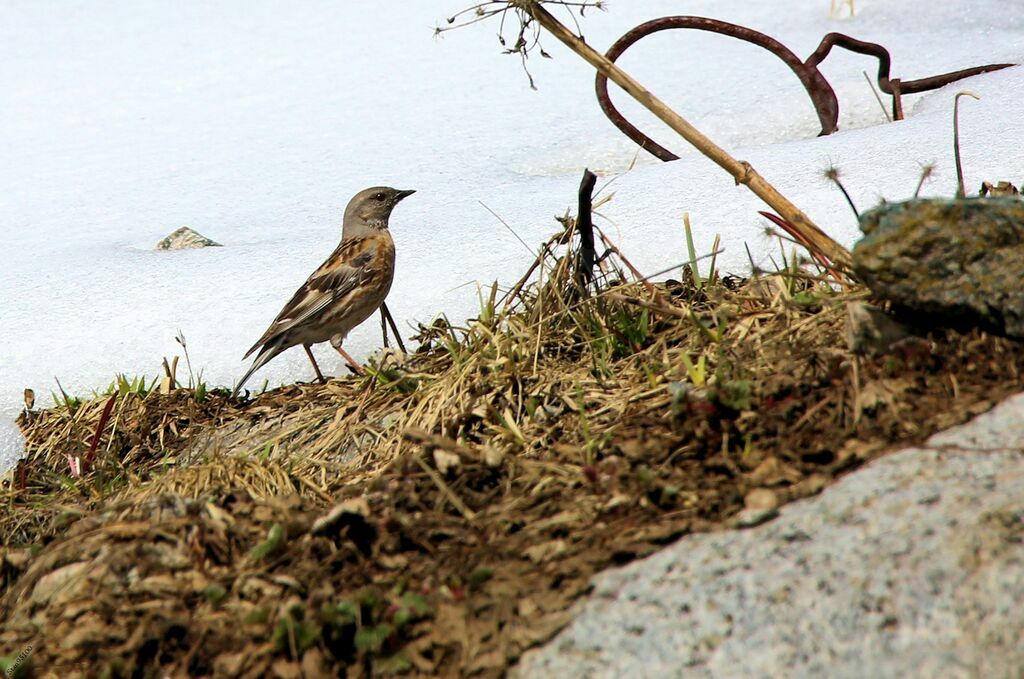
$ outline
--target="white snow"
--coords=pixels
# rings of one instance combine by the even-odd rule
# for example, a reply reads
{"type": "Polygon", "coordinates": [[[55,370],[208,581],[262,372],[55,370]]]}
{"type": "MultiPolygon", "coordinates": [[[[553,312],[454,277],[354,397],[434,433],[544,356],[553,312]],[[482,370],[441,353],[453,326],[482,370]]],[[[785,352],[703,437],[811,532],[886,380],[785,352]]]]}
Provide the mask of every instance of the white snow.
{"type": "MultiPolygon", "coordinates": [[[[326,0],[287,4],[260,0],[231,3],[16,1],[0,4],[0,186],[0,322],[0,469],[10,468],[22,445],[13,423],[27,386],[46,407],[56,375],[72,394],[104,388],[118,372],[156,376],[163,356],[179,355],[178,330],[186,336],[193,364],[213,384],[230,385],[247,367],[241,356],[305,277],[335,246],[343,205],[357,190],[380,183],[419,190],[392,217],[400,264],[389,305],[401,325],[446,311],[453,320],[471,315],[476,304],[473,283],[518,278],[531,255],[479,203],[502,215],[528,243],[538,243],[556,228],[552,218],[573,204],[580,174],[585,165],[609,175],[627,170],[636,148],[604,119],[594,99],[592,69],[549,36],[543,43],[554,59],[529,59],[540,91],[532,92],[515,56],[501,56],[492,22],[433,38],[432,28],[468,1],[354,3],[326,0]],[[186,224],[226,247],[173,253],[151,252],[158,239],[186,224]]],[[[908,120],[887,125],[860,71],[876,69],[872,59],[835,50],[822,68],[840,98],[842,132],[820,139],[815,114],[795,76],[766,52],[723,37],[676,30],[647,39],[622,58],[623,66],[721,145],[749,162],[836,238],[848,246],[857,239],[856,220],[821,172],[832,162],[861,208],[911,195],[923,164],[935,162],[938,170],[924,193],[950,195],[954,187],[950,124],[954,92],[969,88],[983,99],[962,101],[963,158],[970,190],[985,180],[1024,180],[1024,67],[981,76],[906,101],[908,120]]],[[[987,63],[1024,61],[1024,3],[1000,1],[858,0],[854,18],[829,19],[827,0],[647,0],[609,3],[609,12],[590,12],[581,24],[589,42],[601,49],[642,20],[683,12],[732,21],[765,31],[805,58],[827,32],[836,30],[889,47],[895,77],[911,79],[987,63]]],[[[689,210],[700,250],[709,251],[714,234],[722,234],[726,268],[746,268],[745,241],[760,258],[777,247],[765,237],[757,199],[615,91],[627,114],[684,158],[666,165],[644,155],[608,188],[616,197],[602,209],[620,243],[642,271],[657,271],[685,260],[680,216],[689,210]]],[[[252,387],[312,378],[302,351],[290,350],[255,375],[252,387]]],[[[380,330],[373,320],[351,334],[347,346],[358,357],[379,346],[380,330]]],[[[341,367],[330,348],[320,348],[321,364],[336,373],[341,367]]]]}

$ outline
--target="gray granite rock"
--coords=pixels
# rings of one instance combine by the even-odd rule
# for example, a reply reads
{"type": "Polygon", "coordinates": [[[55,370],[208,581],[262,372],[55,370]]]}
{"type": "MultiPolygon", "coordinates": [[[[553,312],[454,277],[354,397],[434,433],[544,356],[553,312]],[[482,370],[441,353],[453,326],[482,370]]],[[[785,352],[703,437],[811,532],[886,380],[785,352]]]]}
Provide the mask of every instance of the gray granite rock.
{"type": "Polygon", "coordinates": [[[881,205],[861,216],[861,227],[866,236],[855,245],[852,255],[855,273],[875,294],[910,310],[927,315],[939,321],[957,324],[980,324],[1015,337],[1024,337],[1024,286],[1020,283],[1024,268],[1024,200],[1013,197],[960,199],[933,199],[881,205]]]}
{"type": "Polygon", "coordinates": [[[207,247],[220,247],[220,244],[200,234],[186,226],[182,226],[157,243],[154,248],[156,250],[172,250],[193,249],[207,247]]]}
{"type": "Polygon", "coordinates": [[[842,479],[820,495],[782,507],[780,518],[752,529],[689,536],[649,558],[595,577],[595,591],[574,610],[574,621],[545,647],[526,653],[512,676],[521,677],[970,677],[1024,677],[1024,426],[1024,398],[1021,394],[965,425],[934,436],[925,446],[884,457],[842,479]]]}

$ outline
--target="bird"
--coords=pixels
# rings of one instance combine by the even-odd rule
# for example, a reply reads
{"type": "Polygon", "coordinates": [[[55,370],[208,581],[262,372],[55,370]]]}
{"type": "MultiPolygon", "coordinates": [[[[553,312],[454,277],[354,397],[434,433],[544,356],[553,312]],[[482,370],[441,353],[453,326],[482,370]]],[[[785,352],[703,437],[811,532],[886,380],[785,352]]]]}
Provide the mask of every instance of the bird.
{"type": "Polygon", "coordinates": [[[389,218],[396,205],[416,191],[377,186],[360,191],[349,202],[344,213],[341,240],[337,247],[300,287],[263,334],[244,356],[243,360],[256,352],[253,364],[239,381],[233,392],[235,397],[253,373],[288,348],[299,345],[303,347],[321,384],[325,381],[310,349],[311,345],[328,341],[357,372],[361,371],[360,365],[343,350],[342,343],[349,332],[372,315],[383,303],[391,287],[394,275],[395,249],[389,230],[389,218]]]}

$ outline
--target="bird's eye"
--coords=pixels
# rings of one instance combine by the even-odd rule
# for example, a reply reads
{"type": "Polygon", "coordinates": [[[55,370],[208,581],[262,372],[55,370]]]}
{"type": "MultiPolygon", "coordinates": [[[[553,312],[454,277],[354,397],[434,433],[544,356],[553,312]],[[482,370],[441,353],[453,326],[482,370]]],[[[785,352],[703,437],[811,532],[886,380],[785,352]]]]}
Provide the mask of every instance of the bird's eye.
{"type": "Polygon", "coordinates": [[[384,200],[386,196],[383,192],[378,192],[374,197],[375,199],[379,201],[383,201],[384,200]]]}

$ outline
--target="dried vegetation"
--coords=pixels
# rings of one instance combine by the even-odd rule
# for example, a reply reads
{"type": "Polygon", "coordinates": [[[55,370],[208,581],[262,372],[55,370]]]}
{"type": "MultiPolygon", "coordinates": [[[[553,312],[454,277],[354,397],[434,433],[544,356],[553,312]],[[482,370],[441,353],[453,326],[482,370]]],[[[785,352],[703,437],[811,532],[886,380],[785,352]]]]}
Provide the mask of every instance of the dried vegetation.
{"type": "Polygon", "coordinates": [[[1023,356],[1018,343],[988,335],[938,330],[900,342],[888,354],[870,359],[849,353],[843,337],[847,302],[866,293],[825,281],[790,261],[780,271],[745,280],[683,269],[682,280],[654,285],[625,272],[632,269],[609,241],[595,283],[581,287],[573,219],[566,219],[521,282],[504,294],[496,287],[481,290],[479,316],[457,327],[441,319],[419,330],[420,349],[410,356],[385,355],[362,377],[289,387],[234,401],[222,390],[173,389],[168,394],[123,380],[115,393],[22,415],[29,456],[3,481],[1,647],[16,654],[29,646],[32,676],[167,676],[501,675],[527,647],[551,638],[594,572],[643,556],[681,535],[770,518],[774,505],[807,496],[874,456],[965,419],[1018,387],[1023,356]],[[88,467],[80,477],[68,474],[69,457],[86,458],[107,404],[112,404],[88,467]]]}

